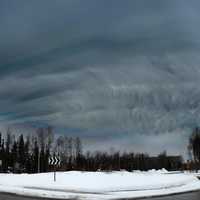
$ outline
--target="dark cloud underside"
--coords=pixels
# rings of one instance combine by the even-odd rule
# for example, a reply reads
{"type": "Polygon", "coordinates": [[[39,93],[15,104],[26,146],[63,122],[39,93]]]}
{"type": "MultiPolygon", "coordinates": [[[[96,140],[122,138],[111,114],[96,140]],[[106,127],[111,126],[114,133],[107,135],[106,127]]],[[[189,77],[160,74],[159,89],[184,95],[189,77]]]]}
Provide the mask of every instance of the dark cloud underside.
{"type": "MultiPolygon", "coordinates": [[[[200,18],[199,13],[200,3],[196,1],[180,1],[176,0],[162,1],[145,1],[141,0],[131,1],[93,1],[75,1],[69,0],[27,1],[23,0],[13,1],[1,0],[0,5],[0,120],[2,124],[50,124],[66,133],[75,134],[85,137],[89,144],[104,143],[106,138],[110,146],[120,146],[119,141],[131,148],[130,140],[138,139],[138,144],[148,145],[149,139],[145,141],[143,134],[153,138],[156,133],[160,138],[161,144],[166,139],[165,135],[172,134],[172,140],[182,137],[184,145],[191,128],[199,124],[200,96],[199,82],[200,74],[199,59],[200,45],[200,18]]],[[[182,151],[183,146],[179,143],[174,152],[182,151]]],[[[158,147],[159,151],[163,147],[158,147]]]]}

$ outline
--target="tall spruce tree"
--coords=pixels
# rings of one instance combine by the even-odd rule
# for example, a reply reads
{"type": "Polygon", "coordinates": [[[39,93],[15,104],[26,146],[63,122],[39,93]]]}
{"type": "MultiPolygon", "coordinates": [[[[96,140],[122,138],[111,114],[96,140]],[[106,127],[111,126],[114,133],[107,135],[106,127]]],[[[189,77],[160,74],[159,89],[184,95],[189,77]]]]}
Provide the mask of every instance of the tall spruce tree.
{"type": "Polygon", "coordinates": [[[25,166],[25,146],[23,134],[21,134],[19,138],[18,148],[19,154],[19,163],[21,168],[23,169],[25,166]]]}

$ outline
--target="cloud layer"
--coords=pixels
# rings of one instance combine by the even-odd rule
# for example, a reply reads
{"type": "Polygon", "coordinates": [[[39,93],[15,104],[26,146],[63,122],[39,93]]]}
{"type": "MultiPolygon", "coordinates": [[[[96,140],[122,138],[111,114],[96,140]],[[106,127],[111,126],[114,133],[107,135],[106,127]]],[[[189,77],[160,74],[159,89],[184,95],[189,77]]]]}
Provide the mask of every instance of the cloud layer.
{"type": "MultiPolygon", "coordinates": [[[[199,59],[200,42],[199,9],[200,5],[198,1],[150,1],[86,1],[33,1],[29,2],[21,0],[14,2],[3,0],[0,4],[0,22],[1,26],[0,39],[0,118],[1,124],[50,124],[63,132],[80,135],[90,141],[104,143],[106,139],[111,146],[121,145],[116,141],[124,138],[124,143],[129,149],[128,141],[136,138],[141,141],[143,145],[149,144],[142,135],[152,136],[156,134],[160,139],[161,143],[165,140],[163,134],[171,134],[177,139],[182,135],[184,141],[191,128],[199,124],[200,95],[199,82],[200,74],[199,59]]],[[[177,145],[176,153],[183,150],[184,146],[177,145]]],[[[148,148],[151,152],[152,145],[148,148]]]]}

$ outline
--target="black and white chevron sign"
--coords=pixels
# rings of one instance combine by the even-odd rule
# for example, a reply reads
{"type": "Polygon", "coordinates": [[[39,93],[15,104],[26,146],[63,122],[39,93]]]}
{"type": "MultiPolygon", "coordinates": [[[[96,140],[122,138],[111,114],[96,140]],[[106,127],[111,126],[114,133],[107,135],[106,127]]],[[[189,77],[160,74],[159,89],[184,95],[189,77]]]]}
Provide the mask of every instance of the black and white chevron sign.
{"type": "Polygon", "coordinates": [[[60,163],[61,161],[59,157],[55,156],[51,156],[50,158],[49,156],[49,165],[60,165],[60,163]]]}

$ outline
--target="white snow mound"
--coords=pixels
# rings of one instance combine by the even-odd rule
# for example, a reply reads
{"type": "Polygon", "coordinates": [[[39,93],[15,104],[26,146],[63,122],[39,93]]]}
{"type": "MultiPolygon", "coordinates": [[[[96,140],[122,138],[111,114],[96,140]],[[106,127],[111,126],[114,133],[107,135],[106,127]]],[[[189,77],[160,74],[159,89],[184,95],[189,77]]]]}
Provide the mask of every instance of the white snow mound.
{"type": "Polygon", "coordinates": [[[57,172],[56,183],[53,179],[53,173],[30,174],[22,174],[18,175],[14,174],[0,174],[0,191],[5,192],[10,192],[24,195],[45,197],[54,198],[73,198],[73,197],[94,199],[98,197],[100,199],[124,198],[131,197],[131,198],[145,196],[151,196],[191,191],[200,189],[200,181],[195,176],[187,174],[165,174],[163,170],[158,171],[152,170],[148,172],[128,172],[124,171],[118,172],[81,172],[77,171],[63,172],[57,172]]]}

